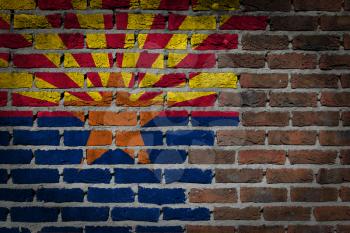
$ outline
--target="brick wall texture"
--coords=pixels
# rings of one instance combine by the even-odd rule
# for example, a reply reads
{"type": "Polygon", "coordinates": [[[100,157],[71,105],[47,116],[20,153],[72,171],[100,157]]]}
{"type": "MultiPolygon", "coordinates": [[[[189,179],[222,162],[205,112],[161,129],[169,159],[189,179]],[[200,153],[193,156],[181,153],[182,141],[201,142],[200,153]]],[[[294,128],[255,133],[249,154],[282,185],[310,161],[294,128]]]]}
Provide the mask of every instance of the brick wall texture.
{"type": "Polygon", "coordinates": [[[0,233],[263,233],[350,233],[350,0],[0,0],[0,233]]]}

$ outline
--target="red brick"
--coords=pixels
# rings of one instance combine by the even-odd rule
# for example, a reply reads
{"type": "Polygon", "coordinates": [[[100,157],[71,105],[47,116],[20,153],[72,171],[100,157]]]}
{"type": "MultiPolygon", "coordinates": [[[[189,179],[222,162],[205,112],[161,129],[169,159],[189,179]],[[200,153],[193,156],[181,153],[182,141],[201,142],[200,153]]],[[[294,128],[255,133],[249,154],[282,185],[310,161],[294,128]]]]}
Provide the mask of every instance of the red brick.
{"type": "Polygon", "coordinates": [[[340,152],[340,156],[341,164],[344,164],[349,165],[350,163],[350,150],[341,150],[340,152]]]}
{"type": "Polygon", "coordinates": [[[235,231],[235,227],[233,226],[225,226],[201,225],[187,225],[186,227],[187,233],[234,233],[235,231]]]}
{"type": "Polygon", "coordinates": [[[350,182],[350,169],[348,168],[336,168],[332,169],[320,168],[317,175],[317,182],[321,184],[339,184],[345,182],[350,182]]]}
{"type": "Polygon", "coordinates": [[[309,93],[293,92],[289,93],[283,92],[272,92],[274,93],[270,93],[270,106],[275,107],[316,107],[317,105],[317,93],[309,93]]]}
{"type": "Polygon", "coordinates": [[[340,197],[343,202],[349,202],[350,200],[350,187],[341,187],[339,194],[340,197]]]}
{"type": "Polygon", "coordinates": [[[241,1],[241,3],[244,7],[244,10],[249,11],[290,11],[291,8],[291,4],[290,0],[245,0],[241,1]]]}
{"type": "Polygon", "coordinates": [[[242,45],[244,50],[253,50],[257,51],[268,50],[281,50],[288,49],[288,48],[289,41],[288,36],[272,35],[264,35],[244,34],[242,38],[242,45]]]}
{"type": "Polygon", "coordinates": [[[303,16],[297,15],[299,16],[272,16],[270,19],[270,29],[273,31],[313,31],[317,29],[318,25],[318,17],[310,16],[303,16]]]}
{"type": "Polygon", "coordinates": [[[344,49],[349,50],[350,48],[350,34],[344,34],[343,39],[343,43],[344,49]]]}
{"type": "Polygon", "coordinates": [[[189,201],[192,203],[233,203],[237,202],[237,194],[236,189],[232,188],[218,188],[214,189],[191,189],[189,193],[189,201]]]}
{"type": "Polygon", "coordinates": [[[350,112],[342,112],[341,117],[342,123],[343,121],[343,126],[350,126],[350,112]]]}
{"type": "Polygon", "coordinates": [[[242,115],[242,124],[245,126],[288,126],[289,122],[289,113],[287,112],[243,112],[242,115]]]}
{"type": "Polygon", "coordinates": [[[243,169],[217,169],[215,170],[216,176],[215,176],[217,184],[218,183],[259,183],[262,181],[263,175],[263,170],[261,169],[253,169],[245,168],[243,169]]]}
{"type": "Polygon", "coordinates": [[[292,89],[293,88],[338,88],[338,79],[339,79],[337,75],[321,74],[293,74],[291,80],[292,89]]]}
{"type": "Polygon", "coordinates": [[[320,131],[319,136],[319,140],[321,145],[326,146],[349,146],[350,144],[350,131],[320,131]]]}
{"type": "Polygon", "coordinates": [[[265,65],[265,57],[264,55],[256,54],[218,54],[218,64],[219,68],[237,68],[241,67],[246,68],[263,68],[265,65]]]}
{"type": "Polygon", "coordinates": [[[341,84],[343,88],[350,88],[350,75],[348,74],[342,74],[340,80],[341,80],[341,84]]]}
{"type": "Polygon", "coordinates": [[[336,151],[332,151],[326,150],[328,151],[316,150],[290,150],[292,151],[288,151],[288,157],[290,161],[291,164],[334,164],[337,156],[337,152],[336,151]]]}
{"type": "Polygon", "coordinates": [[[322,35],[299,35],[295,37],[294,38],[292,42],[293,48],[295,50],[319,51],[326,50],[338,50],[340,46],[340,39],[338,36],[322,35]]]}
{"type": "Polygon", "coordinates": [[[332,107],[339,107],[346,106],[346,107],[350,106],[350,100],[349,102],[350,96],[350,92],[340,92],[342,93],[336,92],[322,92],[321,99],[320,101],[322,105],[332,107]]]}
{"type": "MultiPolygon", "coordinates": [[[[350,225],[338,225],[337,228],[337,233],[349,233],[350,231],[350,225]]],[[[349,2],[349,9],[350,7],[350,0],[349,2]]]]}
{"type": "Polygon", "coordinates": [[[327,0],[306,0],[308,1],[300,0],[293,0],[294,8],[297,11],[340,11],[342,7],[342,0],[335,0],[331,1],[327,0]]]}
{"type": "Polygon", "coordinates": [[[320,26],[321,30],[328,31],[345,31],[350,30],[350,16],[321,16],[320,19],[320,26]]]}
{"type": "Polygon", "coordinates": [[[312,69],[316,68],[317,62],[317,56],[314,54],[309,54],[291,53],[287,53],[285,54],[270,54],[267,56],[267,60],[268,64],[271,69],[312,69]]]}
{"type": "Polygon", "coordinates": [[[335,188],[330,188],[326,187],[318,188],[298,187],[292,187],[291,190],[291,200],[294,202],[322,202],[333,201],[337,201],[338,195],[338,190],[335,188]]]}
{"type": "Polygon", "coordinates": [[[310,220],[311,210],[312,209],[308,207],[294,206],[268,206],[263,208],[263,216],[265,220],[270,221],[305,221],[310,220]]]}
{"type": "MultiPolygon", "coordinates": [[[[350,69],[350,55],[333,55],[323,54],[325,55],[321,55],[320,62],[320,69],[324,70],[339,69],[350,69]]],[[[350,22],[350,17],[349,20],[350,22]]]]}
{"type": "Polygon", "coordinates": [[[239,233],[285,233],[284,226],[269,226],[264,225],[260,226],[239,226],[239,233]]]}
{"type": "Polygon", "coordinates": [[[304,225],[296,225],[294,226],[288,226],[288,232],[286,233],[333,233],[333,228],[332,226],[328,226],[304,225]]]}
{"type": "MultiPolygon", "coordinates": [[[[346,10],[350,10],[350,0],[345,0],[344,9],[346,10]]],[[[350,230],[349,231],[350,233],[350,230]]]]}
{"type": "Polygon", "coordinates": [[[265,131],[259,130],[254,130],[256,131],[250,130],[219,130],[217,133],[217,142],[219,146],[243,145],[264,145],[265,141],[265,131]]]}
{"type": "Polygon", "coordinates": [[[299,111],[297,112],[293,112],[292,121],[294,126],[338,126],[339,124],[339,113],[337,112],[327,112],[313,111],[303,112],[299,111]]]}
{"type": "Polygon", "coordinates": [[[266,175],[267,183],[271,184],[278,183],[309,183],[313,181],[313,171],[310,169],[289,169],[285,168],[283,169],[267,169],[266,175]]]}
{"type": "Polygon", "coordinates": [[[188,153],[189,159],[189,163],[192,164],[233,164],[235,161],[235,151],[229,150],[209,149],[190,149],[188,153]]]}
{"type": "Polygon", "coordinates": [[[265,92],[255,91],[246,91],[244,92],[238,93],[226,92],[222,92],[219,97],[219,105],[222,107],[261,107],[266,106],[267,98],[267,96],[265,92]]]}
{"type": "Polygon", "coordinates": [[[315,207],[313,212],[316,219],[316,221],[339,221],[350,220],[350,207],[348,206],[323,206],[321,207],[315,207]]]}
{"type": "Polygon", "coordinates": [[[268,132],[268,141],[270,145],[314,145],[316,141],[317,132],[315,131],[309,131],[291,130],[285,131],[277,130],[273,130],[268,132]]]}
{"type": "Polygon", "coordinates": [[[214,219],[217,220],[256,220],[260,219],[260,215],[261,215],[259,207],[249,207],[241,208],[221,207],[215,207],[214,210],[214,219]]]}
{"type": "Polygon", "coordinates": [[[286,74],[252,74],[244,73],[240,75],[240,83],[242,88],[286,88],[288,84],[288,75],[286,74]]]}
{"type": "Polygon", "coordinates": [[[239,151],[239,155],[238,160],[239,164],[277,164],[282,165],[285,163],[286,159],[286,152],[281,150],[245,150],[243,151],[239,151]]]}
{"type": "Polygon", "coordinates": [[[283,188],[278,188],[258,187],[241,187],[240,190],[240,196],[241,202],[246,202],[263,203],[282,202],[286,202],[287,200],[287,189],[283,188]]]}
{"type": "Polygon", "coordinates": [[[96,126],[135,126],[137,123],[137,116],[136,112],[120,112],[100,111],[90,111],[89,114],[89,125],[96,126]]]}

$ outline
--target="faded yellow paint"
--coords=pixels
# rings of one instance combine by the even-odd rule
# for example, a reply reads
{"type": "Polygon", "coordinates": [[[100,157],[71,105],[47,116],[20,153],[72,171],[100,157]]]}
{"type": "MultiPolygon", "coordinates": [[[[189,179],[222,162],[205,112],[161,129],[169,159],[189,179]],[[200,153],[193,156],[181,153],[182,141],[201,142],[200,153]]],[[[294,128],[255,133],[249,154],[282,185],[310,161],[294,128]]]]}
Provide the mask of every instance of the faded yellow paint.
{"type": "Polygon", "coordinates": [[[150,10],[154,9],[158,9],[160,5],[161,0],[139,0],[140,4],[140,8],[143,9],[150,9],[150,10]]]}
{"type": "Polygon", "coordinates": [[[95,9],[101,9],[102,7],[102,0],[90,0],[90,8],[95,9]]]}
{"type": "Polygon", "coordinates": [[[6,14],[2,13],[0,15],[0,19],[1,19],[6,22],[6,23],[10,25],[10,18],[11,18],[10,14],[6,14]]]}
{"type": "Polygon", "coordinates": [[[144,45],[148,36],[148,34],[139,34],[137,38],[138,43],[138,47],[141,49],[145,48],[144,47],[144,45]]]}
{"type": "Polygon", "coordinates": [[[58,92],[48,92],[44,91],[40,92],[30,91],[28,92],[17,92],[18,94],[29,97],[33,98],[50,102],[58,104],[60,100],[61,94],[58,92]]]}
{"type": "Polygon", "coordinates": [[[168,104],[170,103],[172,104],[180,102],[182,102],[198,98],[205,96],[216,94],[216,92],[168,92],[167,94],[167,98],[168,104]]]}
{"type": "Polygon", "coordinates": [[[179,30],[205,30],[216,29],[216,17],[214,16],[186,16],[185,20],[182,23],[179,28],[179,30]]]}
{"type": "Polygon", "coordinates": [[[108,53],[91,53],[93,59],[95,64],[95,67],[102,68],[110,68],[111,66],[109,60],[109,58],[108,53]]]}
{"type": "Polygon", "coordinates": [[[76,14],[80,25],[80,28],[87,29],[104,29],[105,27],[104,19],[103,14],[76,14]]]}
{"type": "Polygon", "coordinates": [[[193,34],[191,38],[191,45],[192,49],[194,49],[198,46],[202,44],[204,40],[206,40],[208,38],[209,34],[193,34]]]}
{"type": "Polygon", "coordinates": [[[125,68],[123,67],[128,68],[132,68],[136,67],[137,62],[140,56],[140,53],[125,53],[123,54],[122,67],[125,68]]]}
{"type": "Polygon", "coordinates": [[[130,101],[135,102],[139,101],[143,102],[141,101],[146,101],[150,103],[150,104],[154,104],[163,103],[163,95],[161,94],[156,96],[151,99],[143,100],[139,100],[142,96],[143,95],[147,92],[145,91],[140,91],[142,92],[134,93],[130,93],[129,98],[130,101]]]}
{"type": "Polygon", "coordinates": [[[71,53],[65,53],[64,56],[64,67],[67,68],[75,68],[80,67],[80,66],[75,59],[71,53]]]}
{"type": "Polygon", "coordinates": [[[126,34],[124,44],[124,48],[126,49],[133,48],[135,43],[135,38],[134,34],[126,34]]]}
{"type": "Polygon", "coordinates": [[[127,29],[149,29],[152,27],[155,14],[128,14],[128,20],[127,29]]]}
{"type": "Polygon", "coordinates": [[[223,15],[220,17],[219,26],[221,26],[227,22],[231,17],[230,15],[223,15]]]}
{"type": "MultiPolygon", "coordinates": [[[[84,74],[76,72],[67,72],[69,73],[65,73],[70,79],[80,87],[83,87],[84,85],[84,74]]],[[[37,88],[48,89],[50,89],[59,88],[52,84],[39,77],[35,76],[34,83],[37,88]]]]}
{"type": "MultiPolygon", "coordinates": [[[[164,48],[167,49],[186,49],[187,47],[187,35],[185,34],[173,34],[171,38],[167,44],[164,48]]],[[[148,35],[149,34],[139,34],[138,37],[138,45],[140,49],[144,48],[144,45],[147,39],[148,35]]]]}
{"type": "Polygon", "coordinates": [[[48,21],[45,16],[46,15],[42,15],[22,14],[15,14],[14,17],[14,27],[15,29],[32,28],[32,29],[39,28],[52,28],[52,26],[48,21]]]}
{"type": "Polygon", "coordinates": [[[61,55],[56,53],[47,53],[49,54],[44,54],[48,60],[49,60],[57,67],[59,67],[60,63],[60,59],[61,55]]]}
{"type": "Polygon", "coordinates": [[[239,2],[239,0],[197,0],[193,2],[192,3],[192,8],[194,11],[201,10],[238,10],[240,5],[239,2]]]}
{"type": "Polygon", "coordinates": [[[9,65],[9,63],[6,59],[0,58],[0,67],[8,67],[9,65]]]}
{"type": "Polygon", "coordinates": [[[37,88],[46,89],[53,89],[57,88],[56,86],[42,79],[36,77],[34,81],[34,83],[37,88]]]}
{"type": "Polygon", "coordinates": [[[35,1],[36,0],[0,0],[0,10],[28,10],[35,9],[36,6],[35,1]]]}
{"type": "Polygon", "coordinates": [[[167,62],[168,67],[172,68],[177,66],[188,54],[184,53],[169,53],[168,58],[168,64],[167,62]]]}
{"type": "MultiPolygon", "coordinates": [[[[102,85],[103,87],[107,87],[108,82],[110,77],[110,73],[106,72],[99,72],[98,74],[101,80],[102,85]]],[[[87,80],[87,87],[92,88],[90,87],[95,87],[95,85],[91,82],[89,78],[87,80]]]]}
{"type": "MultiPolygon", "coordinates": [[[[94,91],[96,92],[93,91],[89,92],[83,92],[85,93],[91,97],[94,101],[100,101],[104,98],[103,97],[100,92],[94,91]]],[[[80,101],[83,100],[73,95],[68,92],[64,92],[64,102],[71,102],[76,101],[80,101]]]]}
{"type": "Polygon", "coordinates": [[[166,46],[167,49],[186,49],[187,47],[187,37],[189,37],[185,34],[173,34],[172,38],[170,40],[166,46]]]}
{"type": "Polygon", "coordinates": [[[66,47],[65,45],[57,33],[47,34],[41,33],[43,34],[36,34],[35,37],[35,48],[38,49],[46,50],[47,49],[66,49],[66,47]]]}
{"type": "Polygon", "coordinates": [[[0,73],[0,88],[31,88],[32,86],[33,75],[29,73],[19,72],[21,73],[0,73]]]}
{"type": "Polygon", "coordinates": [[[76,9],[83,10],[87,8],[87,1],[85,0],[71,0],[71,3],[73,7],[73,9],[76,9]]]}
{"type": "Polygon", "coordinates": [[[121,71],[121,76],[123,80],[124,85],[125,87],[129,87],[131,81],[133,77],[133,74],[132,73],[122,72],[121,71]]]}
{"type": "Polygon", "coordinates": [[[154,83],[158,82],[161,78],[163,74],[147,73],[146,73],[142,80],[139,82],[138,86],[141,87],[151,87],[155,84],[154,83]]]}
{"type": "Polygon", "coordinates": [[[157,58],[153,64],[152,64],[151,68],[159,69],[163,69],[164,67],[164,56],[163,54],[159,54],[157,58]]]}
{"type": "Polygon", "coordinates": [[[232,73],[199,73],[199,74],[189,80],[189,86],[192,88],[236,88],[237,86],[237,81],[238,79],[236,74],[232,73]]]}
{"type": "Polygon", "coordinates": [[[107,44],[105,34],[95,34],[89,33],[86,35],[86,39],[87,47],[90,48],[107,48],[107,44]]]}

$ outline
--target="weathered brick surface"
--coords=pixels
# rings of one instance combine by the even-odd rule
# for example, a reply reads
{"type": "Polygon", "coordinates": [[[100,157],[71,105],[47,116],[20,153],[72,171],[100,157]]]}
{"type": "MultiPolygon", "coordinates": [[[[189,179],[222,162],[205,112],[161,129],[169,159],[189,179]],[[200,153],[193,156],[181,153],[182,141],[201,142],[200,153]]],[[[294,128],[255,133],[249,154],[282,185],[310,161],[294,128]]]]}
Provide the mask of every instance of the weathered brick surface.
{"type": "Polygon", "coordinates": [[[0,0],[0,232],[20,233],[157,233],[349,233],[350,169],[350,90],[350,27],[350,0],[87,0],[0,0]]]}

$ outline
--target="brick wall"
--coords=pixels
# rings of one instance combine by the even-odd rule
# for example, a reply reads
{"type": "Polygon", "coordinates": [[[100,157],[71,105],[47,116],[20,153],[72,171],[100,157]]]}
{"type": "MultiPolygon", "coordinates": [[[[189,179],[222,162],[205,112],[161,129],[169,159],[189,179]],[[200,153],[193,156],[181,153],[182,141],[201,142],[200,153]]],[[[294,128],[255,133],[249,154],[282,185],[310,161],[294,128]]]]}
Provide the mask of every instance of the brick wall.
{"type": "Polygon", "coordinates": [[[350,52],[350,0],[194,0],[17,0],[0,0],[0,106],[0,232],[20,233],[95,233],[154,232],[223,233],[350,233],[350,200],[350,52]]]}

